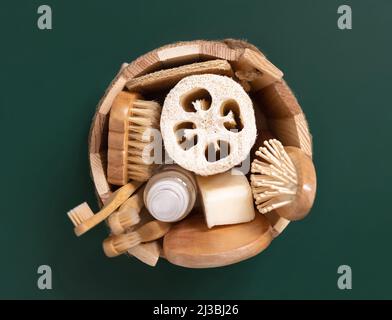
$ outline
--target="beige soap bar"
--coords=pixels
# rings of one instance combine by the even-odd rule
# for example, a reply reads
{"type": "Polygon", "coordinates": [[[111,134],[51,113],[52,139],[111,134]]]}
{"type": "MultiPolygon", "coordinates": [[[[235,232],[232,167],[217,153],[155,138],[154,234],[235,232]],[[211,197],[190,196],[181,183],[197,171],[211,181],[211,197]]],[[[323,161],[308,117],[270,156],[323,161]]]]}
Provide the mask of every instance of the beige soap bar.
{"type": "Polygon", "coordinates": [[[196,176],[208,228],[218,225],[224,225],[248,222],[254,219],[255,215],[252,193],[248,180],[239,170],[229,170],[228,172],[210,176],[196,176]]]}

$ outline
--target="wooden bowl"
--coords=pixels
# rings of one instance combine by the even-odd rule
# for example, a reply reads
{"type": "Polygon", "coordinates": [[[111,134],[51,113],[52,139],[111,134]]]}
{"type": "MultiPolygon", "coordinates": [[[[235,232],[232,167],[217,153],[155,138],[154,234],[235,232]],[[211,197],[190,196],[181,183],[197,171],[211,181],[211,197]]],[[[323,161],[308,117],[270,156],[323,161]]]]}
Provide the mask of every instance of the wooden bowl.
{"type": "MultiPolygon", "coordinates": [[[[283,79],[279,69],[272,69],[267,72],[258,72],[258,66],[263,63],[265,68],[274,67],[256,47],[244,41],[228,39],[223,41],[206,41],[202,40],[176,43],[164,46],[149,52],[128,64],[124,64],[120,71],[111,83],[98,105],[92,124],[89,136],[89,158],[91,169],[91,173],[99,203],[102,206],[116,187],[109,184],[106,177],[107,161],[107,145],[109,112],[113,101],[117,94],[125,88],[126,83],[132,79],[160,70],[196,62],[218,59],[228,60],[234,70],[236,78],[241,80],[244,87],[249,93],[255,105],[255,112],[258,124],[264,128],[260,132],[255,146],[260,146],[263,140],[274,137],[281,141],[285,146],[293,146],[299,148],[306,154],[312,158],[312,142],[305,116],[297,100],[287,84],[283,79]],[[244,75],[243,69],[252,71],[244,75]],[[255,73],[257,78],[252,78],[255,73]]],[[[274,237],[282,232],[289,222],[272,211],[266,215],[273,228],[274,237]]]]}

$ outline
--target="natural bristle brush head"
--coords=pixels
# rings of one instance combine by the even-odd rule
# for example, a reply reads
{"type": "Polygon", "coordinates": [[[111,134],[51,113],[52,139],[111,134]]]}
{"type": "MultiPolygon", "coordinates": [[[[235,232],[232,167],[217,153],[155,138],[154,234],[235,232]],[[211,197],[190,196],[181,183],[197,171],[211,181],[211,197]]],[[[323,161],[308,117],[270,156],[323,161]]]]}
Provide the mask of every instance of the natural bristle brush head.
{"type": "Polygon", "coordinates": [[[111,195],[106,202],[103,208],[98,212],[95,215],[86,202],[83,203],[72,209],[68,212],[68,216],[74,225],[75,226],[74,231],[78,237],[94,227],[98,224],[106,219],[119,207],[133,194],[135,190],[139,188],[142,183],[140,182],[130,182],[120,188],[111,195]]]}
{"type": "Polygon", "coordinates": [[[138,229],[137,230],[117,235],[112,235],[105,239],[103,243],[103,249],[106,256],[110,257],[114,257],[120,255],[124,253],[128,250],[144,242],[149,242],[160,238],[164,236],[169,230],[172,224],[156,220],[155,220],[145,224],[138,229]]]}
{"type": "Polygon", "coordinates": [[[113,235],[104,240],[103,244],[103,248],[104,252],[107,257],[115,257],[124,253],[129,249],[141,243],[140,235],[136,232],[131,232],[129,233],[121,234],[117,235],[113,235]]]}
{"type": "Polygon", "coordinates": [[[81,224],[85,221],[94,216],[94,213],[86,202],[83,202],[83,203],[79,205],[67,212],[67,214],[69,218],[75,227],[81,224]]]}
{"type": "Polygon", "coordinates": [[[108,165],[107,174],[109,183],[116,185],[124,185],[130,180],[141,181],[145,181],[149,179],[155,167],[151,150],[148,146],[153,142],[155,130],[159,130],[161,107],[156,101],[145,101],[139,94],[123,91],[121,91],[114,100],[111,108],[109,121],[108,144],[108,165]]]}
{"type": "Polygon", "coordinates": [[[275,210],[280,216],[289,220],[299,220],[305,217],[309,213],[314,201],[316,189],[316,175],[314,166],[312,161],[301,149],[289,146],[285,148],[277,139],[272,139],[264,142],[264,147],[260,147],[256,152],[256,156],[262,159],[260,160],[256,158],[252,163],[251,185],[257,209],[263,214],[275,210]]]}
{"type": "Polygon", "coordinates": [[[108,222],[111,230],[114,235],[120,234],[124,232],[129,228],[139,223],[140,221],[140,214],[139,216],[140,211],[136,208],[131,208],[124,210],[120,210],[116,212],[115,212],[108,218],[108,222]]]}
{"type": "Polygon", "coordinates": [[[143,199],[144,185],[133,195],[120,206],[118,210],[109,216],[108,220],[108,224],[110,228],[112,234],[117,235],[125,232],[131,227],[139,223],[141,219],[140,218],[140,212],[144,205],[143,199]]]}

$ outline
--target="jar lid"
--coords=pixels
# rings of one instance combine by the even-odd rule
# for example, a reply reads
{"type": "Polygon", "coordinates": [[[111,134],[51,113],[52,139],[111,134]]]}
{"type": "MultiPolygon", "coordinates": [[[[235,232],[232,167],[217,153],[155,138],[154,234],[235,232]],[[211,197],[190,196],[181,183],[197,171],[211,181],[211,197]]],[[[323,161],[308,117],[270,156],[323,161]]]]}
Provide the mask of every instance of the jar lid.
{"type": "Polygon", "coordinates": [[[151,186],[146,198],[145,204],[150,213],[155,219],[166,222],[173,222],[181,219],[185,215],[187,214],[187,209],[190,201],[188,191],[182,182],[178,180],[168,179],[161,179],[151,186]]]}

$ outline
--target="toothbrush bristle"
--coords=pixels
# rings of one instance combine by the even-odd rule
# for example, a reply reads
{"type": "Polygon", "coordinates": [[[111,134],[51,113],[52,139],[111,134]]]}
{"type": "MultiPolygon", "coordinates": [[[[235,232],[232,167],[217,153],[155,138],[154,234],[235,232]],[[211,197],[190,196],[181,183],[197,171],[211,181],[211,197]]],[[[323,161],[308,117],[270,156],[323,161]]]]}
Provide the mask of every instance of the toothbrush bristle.
{"type": "Polygon", "coordinates": [[[74,225],[75,227],[81,224],[85,221],[92,217],[94,214],[86,202],[84,202],[67,212],[67,214],[69,218],[74,225]]]}

